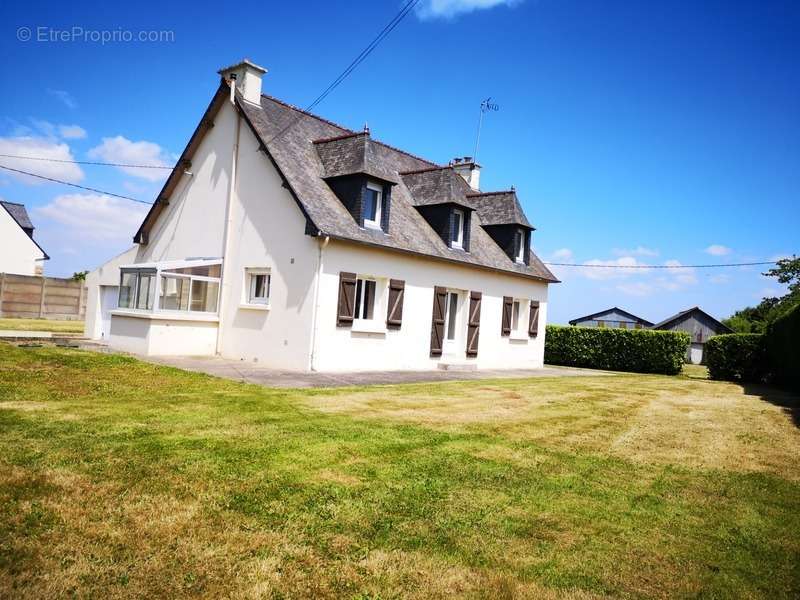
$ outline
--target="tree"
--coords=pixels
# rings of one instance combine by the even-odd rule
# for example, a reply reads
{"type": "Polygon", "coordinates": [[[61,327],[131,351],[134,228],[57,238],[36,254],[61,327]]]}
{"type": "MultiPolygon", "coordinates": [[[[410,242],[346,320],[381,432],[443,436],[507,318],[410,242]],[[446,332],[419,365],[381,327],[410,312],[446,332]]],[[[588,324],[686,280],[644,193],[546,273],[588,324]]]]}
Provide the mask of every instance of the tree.
{"type": "Polygon", "coordinates": [[[84,271],[74,272],[72,276],[72,280],[77,281],[85,281],[87,275],[89,271],[84,271]]]}
{"type": "Polygon", "coordinates": [[[773,268],[767,271],[764,275],[777,278],[778,282],[788,285],[788,293],[781,297],[763,298],[757,307],[749,307],[739,310],[730,317],[721,321],[737,333],[765,333],[769,324],[787,312],[794,306],[800,303],[800,258],[794,256],[779,260],[773,268]]]}

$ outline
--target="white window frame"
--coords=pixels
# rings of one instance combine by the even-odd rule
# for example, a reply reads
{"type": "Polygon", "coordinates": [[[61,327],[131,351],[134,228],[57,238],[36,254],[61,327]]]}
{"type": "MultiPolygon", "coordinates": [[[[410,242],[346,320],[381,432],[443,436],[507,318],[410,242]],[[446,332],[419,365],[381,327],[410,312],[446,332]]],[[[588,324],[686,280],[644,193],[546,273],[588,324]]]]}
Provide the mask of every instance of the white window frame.
{"type": "Polygon", "coordinates": [[[359,309],[354,316],[354,320],[358,322],[367,324],[374,323],[378,316],[378,305],[379,291],[378,280],[373,277],[358,275],[356,281],[356,294],[354,311],[356,307],[359,309]],[[368,318],[364,318],[359,313],[364,313],[366,292],[368,286],[367,282],[374,282],[374,291],[372,301],[372,317],[368,318]],[[361,284],[359,293],[359,281],[361,284]]]}
{"type": "Polygon", "coordinates": [[[242,305],[244,307],[250,307],[265,308],[270,306],[271,288],[271,269],[264,267],[249,267],[245,269],[242,305]],[[257,276],[266,276],[266,295],[262,297],[255,296],[255,285],[257,276]]]}
{"type": "Polygon", "coordinates": [[[375,220],[364,219],[364,223],[365,227],[382,230],[381,221],[382,217],[383,187],[373,183],[368,182],[366,187],[370,190],[377,192],[375,212],[375,220]]]}
{"type": "Polygon", "coordinates": [[[130,274],[135,275],[135,279],[130,307],[119,307],[124,311],[147,314],[218,315],[221,286],[221,278],[170,272],[174,269],[207,266],[222,265],[222,259],[188,259],[175,261],[166,261],[158,263],[147,263],[124,265],[120,267],[120,283],[124,274],[130,274]],[[188,305],[186,310],[180,309],[166,309],[161,307],[161,283],[162,277],[189,280],[188,305]],[[212,311],[200,311],[192,310],[192,284],[196,281],[203,281],[217,285],[217,296],[215,304],[216,308],[212,311]],[[140,274],[147,274],[154,277],[154,281],[150,288],[151,303],[150,308],[144,309],[136,308],[138,302],[139,282],[140,274]]]}
{"type": "Polygon", "coordinates": [[[529,313],[530,309],[530,300],[526,298],[513,298],[512,305],[511,326],[510,337],[514,340],[528,340],[529,313]]]}
{"type": "Polygon", "coordinates": [[[459,225],[455,233],[455,238],[451,242],[452,247],[460,249],[463,249],[464,236],[465,222],[465,212],[460,209],[454,209],[453,211],[454,219],[457,214],[459,218],[459,225]]]}
{"type": "Polygon", "coordinates": [[[517,255],[515,259],[517,263],[524,263],[525,251],[525,241],[526,237],[524,229],[518,229],[515,234],[515,241],[518,235],[520,240],[517,251],[517,255]]]}

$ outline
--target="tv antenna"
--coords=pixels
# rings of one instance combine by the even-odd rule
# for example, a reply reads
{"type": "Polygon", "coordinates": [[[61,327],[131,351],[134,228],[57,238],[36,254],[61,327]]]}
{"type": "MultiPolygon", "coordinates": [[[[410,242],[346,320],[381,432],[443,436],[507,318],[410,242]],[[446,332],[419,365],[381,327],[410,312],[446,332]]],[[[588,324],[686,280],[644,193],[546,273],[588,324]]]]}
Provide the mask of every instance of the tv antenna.
{"type": "Polygon", "coordinates": [[[476,137],[475,147],[473,155],[473,160],[477,162],[478,151],[483,117],[485,113],[491,111],[495,112],[499,110],[499,105],[492,102],[492,98],[489,97],[481,102],[480,107],[479,119],[476,137]]]}

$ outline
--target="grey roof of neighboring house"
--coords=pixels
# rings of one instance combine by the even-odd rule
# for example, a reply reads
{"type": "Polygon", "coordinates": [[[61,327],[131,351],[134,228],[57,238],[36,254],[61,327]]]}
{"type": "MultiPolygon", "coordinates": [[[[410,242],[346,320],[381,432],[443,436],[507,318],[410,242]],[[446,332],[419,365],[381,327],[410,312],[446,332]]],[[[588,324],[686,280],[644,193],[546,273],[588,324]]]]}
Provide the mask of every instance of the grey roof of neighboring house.
{"type": "Polygon", "coordinates": [[[468,208],[474,208],[472,204],[466,197],[470,189],[465,180],[450,166],[444,167],[432,167],[411,171],[401,172],[400,176],[411,195],[412,203],[417,206],[451,203],[459,204],[468,208]]]}
{"type": "Polygon", "coordinates": [[[573,325],[582,321],[592,320],[609,312],[616,312],[624,315],[648,327],[653,326],[652,322],[637,316],[616,306],[592,314],[570,320],[568,324],[573,325]]]}
{"type": "Polygon", "coordinates": [[[0,204],[10,215],[36,246],[40,249],[43,254],[45,259],[49,260],[49,256],[33,237],[33,230],[35,229],[31,221],[24,205],[17,203],[0,200],[0,204]]]}
{"type": "Polygon", "coordinates": [[[503,191],[471,193],[466,196],[473,203],[484,225],[496,225],[517,224],[534,229],[526,217],[514,190],[503,191]]]}
{"type": "Polygon", "coordinates": [[[0,201],[3,206],[19,225],[22,229],[35,229],[31,221],[24,205],[6,201],[0,201]]]}
{"type": "MultiPolygon", "coordinates": [[[[480,216],[471,220],[471,244],[469,253],[448,247],[414,207],[418,202],[400,174],[429,169],[438,165],[370,138],[366,132],[358,134],[324,119],[300,110],[270,96],[262,95],[260,108],[238,99],[237,104],[281,174],[305,216],[321,235],[466,264],[554,282],[559,281],[532,251],[529,266],[517,264],[498,246],[483,228],[480,216]],[[388,233],[360,227],[324,180],[332,174],[341,174],[357,168],[376,169],[393,177],[398,183],[393,187],[388,233]],[[344,157],[335,157],[336,148],[344,152],[344,157]],[[327,138],[339,138],[326,142],[327,138]]],[[[430,199],[427,193],[419,197],[430,199]]]]}
{"type": "Polygon", "coordinates": [[[670,325],[674,322],[677,321],[683,317],[695,312],[703,315],[717,325],[719,329],[730,333],[734,333],[731,329],[697,306],[679,312],[652,326],[652,329],[662,329],[670,325]]]}

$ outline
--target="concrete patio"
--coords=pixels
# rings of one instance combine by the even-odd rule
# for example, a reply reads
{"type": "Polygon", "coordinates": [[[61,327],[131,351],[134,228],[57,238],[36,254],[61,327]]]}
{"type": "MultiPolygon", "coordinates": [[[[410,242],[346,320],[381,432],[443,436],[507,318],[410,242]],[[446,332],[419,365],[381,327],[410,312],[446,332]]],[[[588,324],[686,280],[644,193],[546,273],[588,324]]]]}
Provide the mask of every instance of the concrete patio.
{"type": "Polygon", "coordinates": [[[153,363],[211,375],[223,378],[271,387],[290,388],[312,388],[392,384],[490,379],[513,379],[537,377],[604,376],[612,373],[596,370],[550,366],[540,369],[510,370],[477,370],[467,371],[449,370],[415,371],[348,372],[338,373],[298,372],[276,370],[241,361],[212,357],[140,357],[141,360],[153,363]]]}

